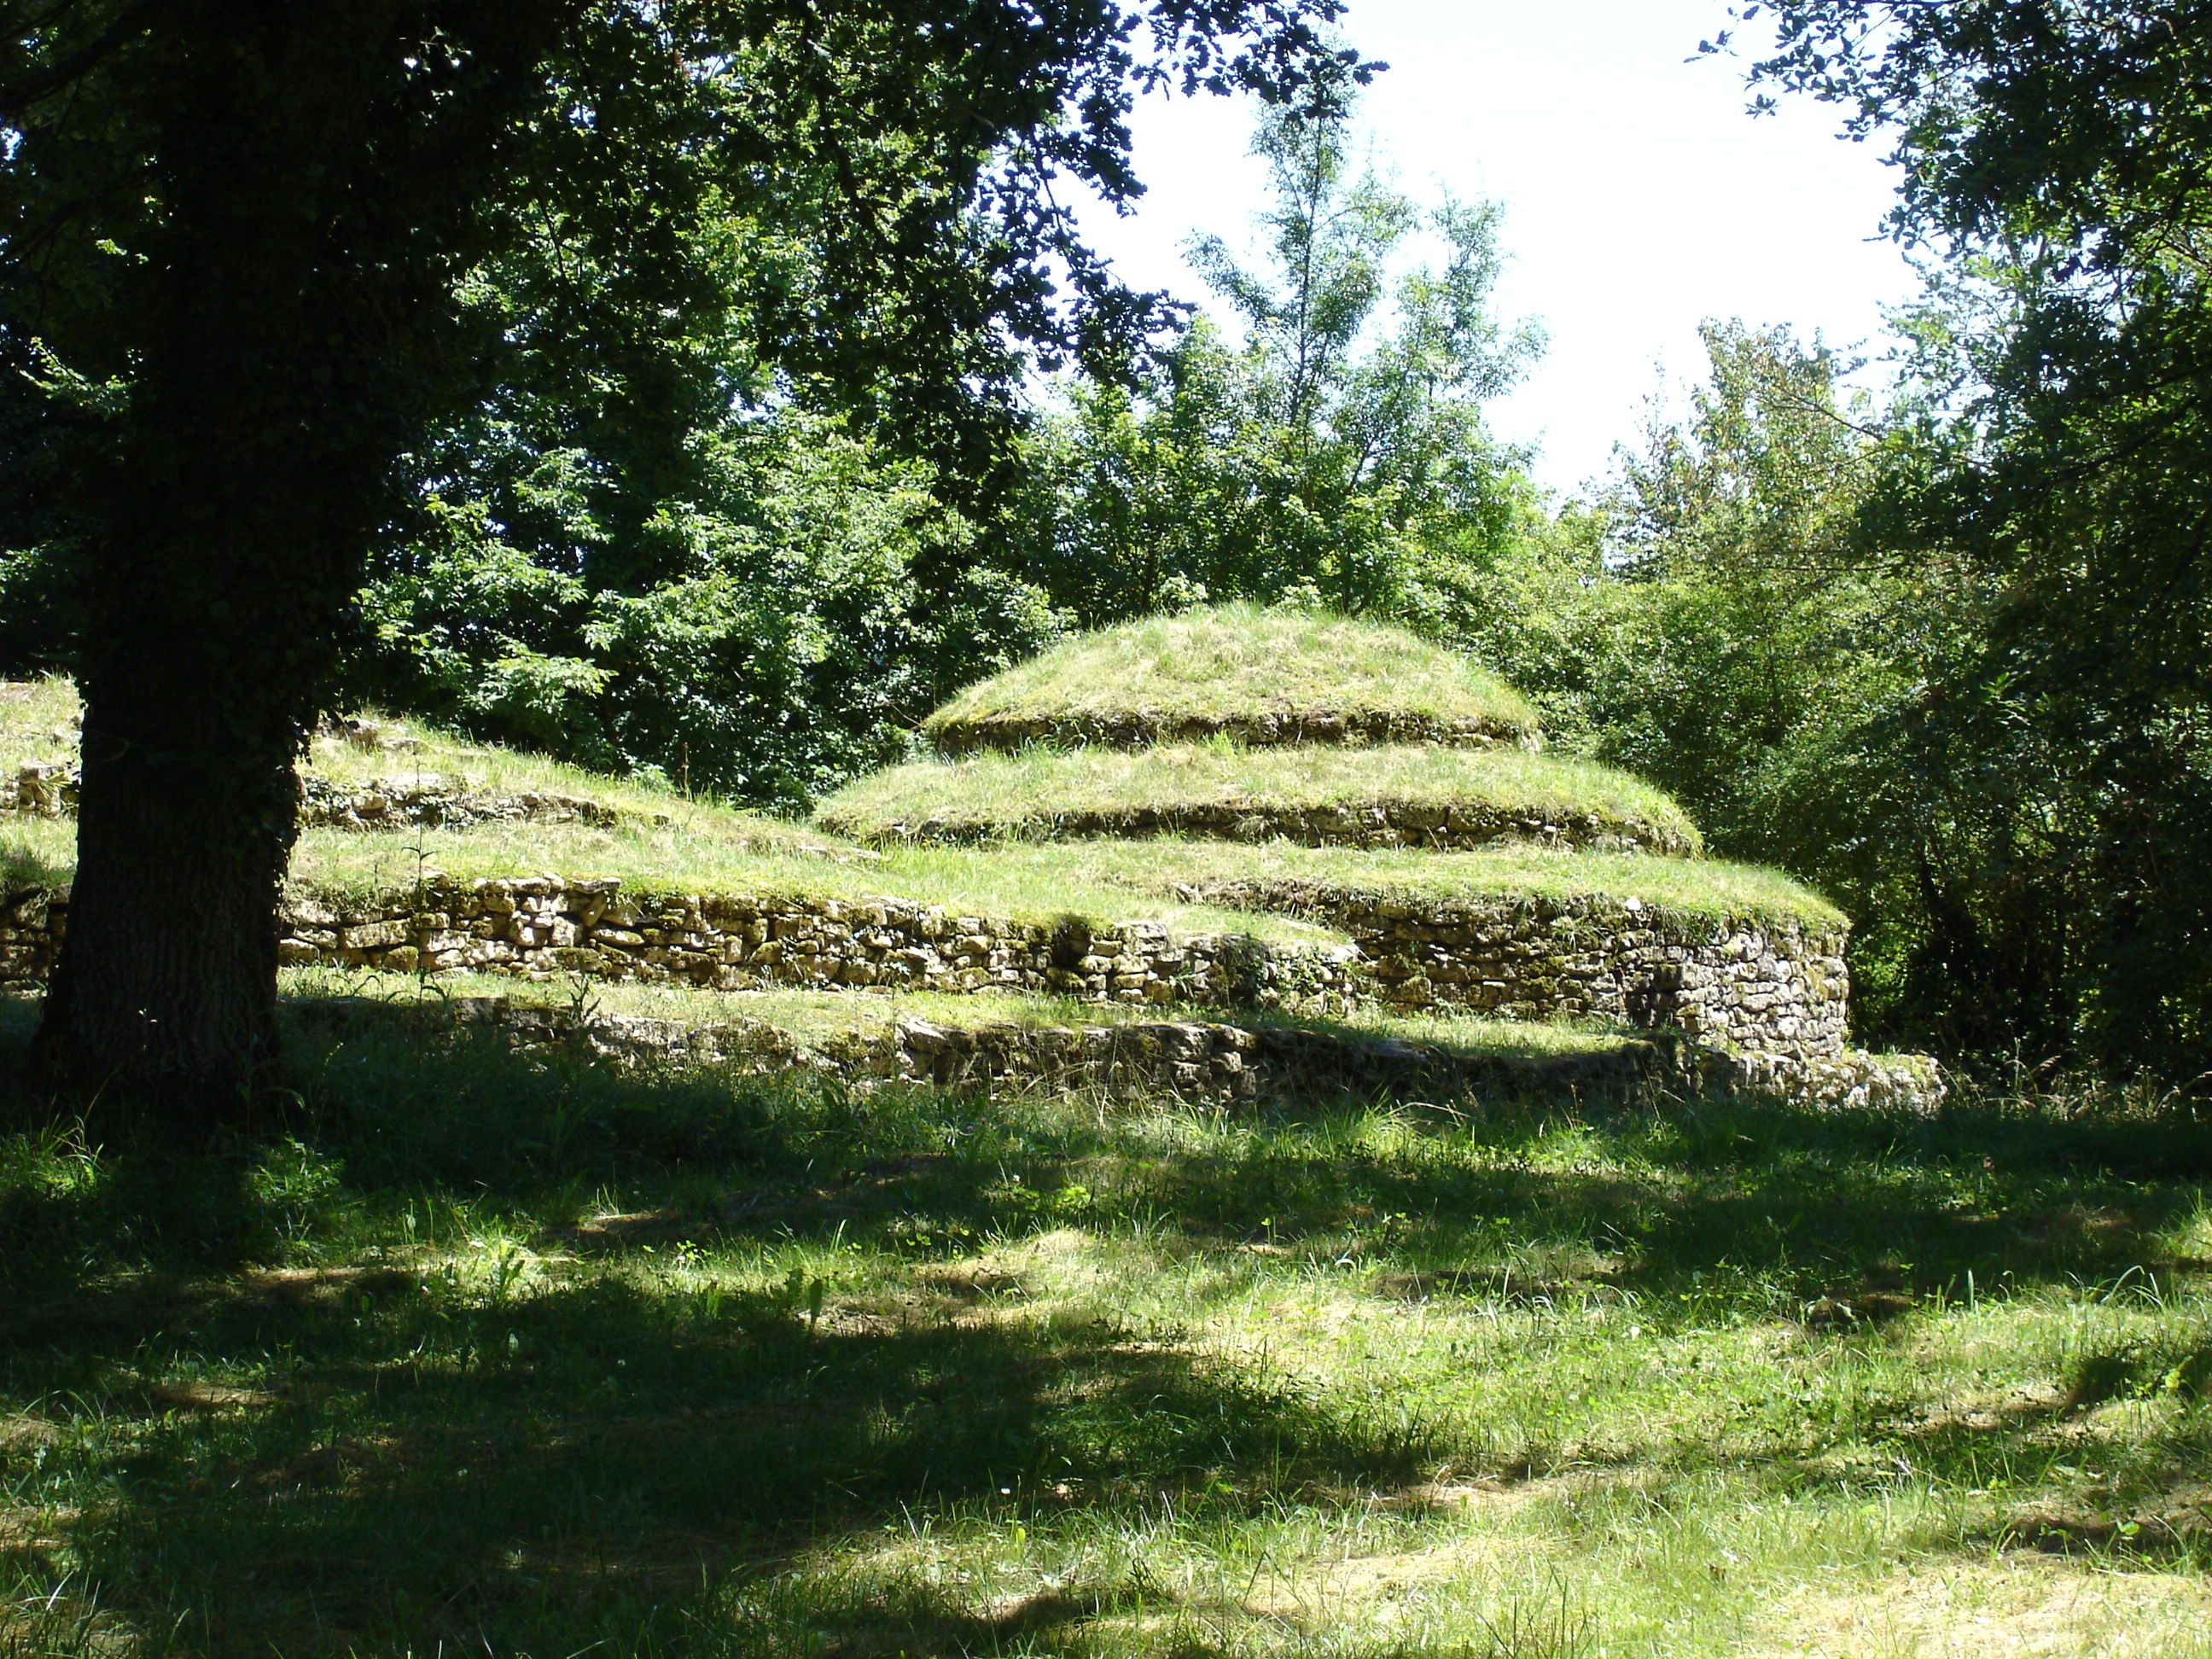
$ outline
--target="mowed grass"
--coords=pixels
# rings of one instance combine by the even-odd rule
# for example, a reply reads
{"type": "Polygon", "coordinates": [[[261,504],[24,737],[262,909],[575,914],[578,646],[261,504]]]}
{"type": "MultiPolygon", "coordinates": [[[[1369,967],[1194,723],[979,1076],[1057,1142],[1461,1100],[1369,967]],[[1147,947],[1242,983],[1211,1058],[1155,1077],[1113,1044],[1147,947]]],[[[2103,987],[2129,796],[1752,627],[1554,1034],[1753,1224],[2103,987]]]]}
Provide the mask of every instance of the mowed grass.
{"type": "Polygon", "coordinates": [[[1112,834],[1114,823],[1139,815],[1220,811],[1282,815],[1328,808],[1455,807],[1547,822],[1595,820],[1607,833],[1669,847],[1698,849],[1702,839],[1688,815],[1662,791],[1616,769],[1510,749],[1470,750],[1425,744],[1252,748],[1218,741],[1166,744],[1136,751],[1094,747],[914,763],[859,779],[819,805],[816,821],[832,832],[878,843],[910,840],[966,840],[990,836],[1055,840],[1073,823],[1074,835],[1112,834]]]}
{"type": "MultiPolygon", "coordinates": [[[[168,1160],[49,1126],[0,1137],[0,1650],[24,1655],[929,1655],[1415,1656],[2203,1655],[2212,1626],[2204,1472],[2212,1452],[2212,1134],[2129,1097],[1970,1098],[1936,1121],[1685,1102],[1652,1111],[1543,1097],[1381,1107],[1332,1098],[1259,1113],[611,1071],[367,1032],[295,1040],[303,1109],[291,1136],[168,1160]]],[[[18,1113],[28,1003],[0,1001],[0,1079],[18,1113]]]]}
{"type": "Polygon", "coordinates": [[[1040,735],[1074,743],[1122,731],[1169,736],[1231,728],[1255,717],[1359,724],[1415,722],[1445,730],[1463,727],[1510,738],[1534,736],[1540,722],[1532,703],[1487,670],[1399,629],[1346,617],[1233,605],[1141,620],[1083,635],[962,692],[924,721],[924,735],[947,748],[1010,747],[1040,735]]]}

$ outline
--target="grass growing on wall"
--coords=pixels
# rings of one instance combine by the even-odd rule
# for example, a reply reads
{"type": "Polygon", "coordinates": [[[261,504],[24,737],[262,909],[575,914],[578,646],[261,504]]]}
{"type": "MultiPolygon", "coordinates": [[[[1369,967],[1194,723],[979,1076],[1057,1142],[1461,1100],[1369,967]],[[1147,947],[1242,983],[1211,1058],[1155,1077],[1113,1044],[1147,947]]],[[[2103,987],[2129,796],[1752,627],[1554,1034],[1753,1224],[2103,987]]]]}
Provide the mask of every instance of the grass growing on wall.
{"type": "Polygon", "coordinates": [[[1279,813],[1331,807],[1461,807],[1547,820],[1596,818],[1610,834],[1693,850],[1702,844],[1694,823],[1664,792],[1614,768],[1507,749],[1471,750],[1420,744],[1249,748],[1218,742],[1167,744],[1134,752],[1095,747],[915,763],[860,779],[820,804],[816,821],[834,833],[872,841],[969,839],[984,834],[1050,841],[1067,819],[1103,819],[1205,809],[1279,813]]]}
{"type": "MultiPolygon", "coordinates": [[[[680,1070],[642,1078],[471,1042],[297,1035],[304,1111],[292,1135],[188,1160],[86,1142],[66,1125],[0,1132],[0,1646],[20,1654],[222,1659],[447,1653],[1453,1659],[1989,1654],[2186,1659],[2212,1651],[2203,1469],[2212,1462],[2212,1147],[2206,1133],[2114,1096],[1968,1097],[1938,1121],[1687,1101],[1653,1112],[1563,1099],[1383,1108],[1342,1098],[1255,1111],[741,1080],[680,1070]]],[[[0,1102],[18,1113],[29,1008],[0,999],[0,1102]]]]}
{"type": "Polygon", "coordinates": [[[885,1036],[905,1018],[966,1030],[993,1024],[1063,1029],[1224,1019],[1247,1027],[1319,1030],[1352,1038],[1390,1039],[1429,1045],[1461,1056],[1546,1058],[1609,1051],[1631,1034],[1596,1022],[1541,1023],[1449,1015],[1413,1016],[1368,1008],[1324,1021],[1248,1008],[1231,1011],[1096,1002],[1006,991],[954,994],[897,991],[812,991],[787,987],[728,994],[678,987],[566,978],[536,983],[488,974],[453,974],[428,978],[403,974],[314,967],[284,969],[279,978],[284,995],[302,1004],[337,998],[363,998],[404,1006],[471,997],[500,998],[521,1006],[586,1011],[594,1016],[640,1017],[703,1026],[754,1020],[790,1033],[804,1045],[843,1036],[885,1036]]]}
{"type": "Polygon", "coordinates": [[[1425,908],[1492,901],[1597,904],[1617,912],[1631,899],[1644,908],[1709,921],[1739,920],[1767,924],[1795,922],[1822,931],[1842,925],[1844,915],[1821,895],[1775,870],[1712,860],[1673,860],[1632,854],[1499,847],[1459,852],[1297,847],[1280,841],[1254,844],[1163,839],[1000,846],[987,855],[1006,867],[1057,867],[1096,883],[1124,885],[1139,891],[1173,891],[1257,908],[1325,915],[1346,902],[1392,902],[1425,908]]]}
{"type": "Polygon", "coordinates": [[[1419,720],[1446,728],[1464,725],[1510,738],[1531,736],[1540,726],[1534,706],[1495,675],[1401,629],[1348,618],[1231,605],[1145,619],[1086,635],[962,692],[925,721],[925,734],[944,744],[996,743],[1000,729],[1025,734],[1040,721],[1073,741],[1089,733],[1135,726],[1173,733],[1216,729],[1255,714],[1358,722],[1382,719],[1419,720]]]}

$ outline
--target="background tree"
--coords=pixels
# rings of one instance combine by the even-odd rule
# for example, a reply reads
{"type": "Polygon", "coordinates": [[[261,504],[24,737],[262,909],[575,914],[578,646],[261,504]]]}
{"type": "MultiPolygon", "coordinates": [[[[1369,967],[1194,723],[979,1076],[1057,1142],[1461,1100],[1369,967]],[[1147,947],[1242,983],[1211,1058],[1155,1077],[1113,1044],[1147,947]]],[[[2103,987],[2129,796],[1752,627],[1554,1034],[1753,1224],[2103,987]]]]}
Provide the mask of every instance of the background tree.
{"type": "Polygon", "coordinates": [[[1990,792],[1977,812],[1987,832],[1977,859],[1929,875],[1929,909],[1948,915],[1947,963],[1974,985],[2014,981],[1996,1003],[2002,1035],[2184,1079],[2198,1072],[2212,1029],[2212,889],[2197,877],[2212,852],[2212,309],[2206,290],[2212,216],[2212,9],[2193,0],[1974,0],[1948,6],[1787,0],[1744,9],[1775,23],[1778,45],[1756,71],[1771,83],[1845,104],[1855,131],[1893,133],[1903,181],[1894,230],[1945,262],[1945,281],[1917,324],[1918,367],[1934,410],[1873,501],[1870,530],[1933,568],[1964,567],[1990,596],[1985,617],[1956,655],[1936,661],[1917,720],[1923,751],[1990,792]]]}
{"type": "Polygon", "coordinates": [[[1095,625],[1196,599],[1305,597],[1349,612],[1395,611],[1423,552],[1497,536],[1522,489],[1522,458],[1489,438],[1480,406],[1510,386],[1540,345],[1535,329],[1501,325],[1489,307],[1500,263],[1496,207],[1445,200],[1428,211],[1353,161],[1351,110],[1285,107],[1264,116],[1253,149],[1267,163],[1273,203],[1262,216],[1263,261],[1248,268],[1218,235],[1194,239],[1193,263],[1245,331],[1241,346],[1201,319],[1142,388],[1080,385],[1035,449],[1038,498],[1027,520],[1042,528],[1023,550],[1025,562],[1084,625],[1095,625]],[[1434,238],[1443,260],[1394,272],[1417,233],[1434,238]]]}

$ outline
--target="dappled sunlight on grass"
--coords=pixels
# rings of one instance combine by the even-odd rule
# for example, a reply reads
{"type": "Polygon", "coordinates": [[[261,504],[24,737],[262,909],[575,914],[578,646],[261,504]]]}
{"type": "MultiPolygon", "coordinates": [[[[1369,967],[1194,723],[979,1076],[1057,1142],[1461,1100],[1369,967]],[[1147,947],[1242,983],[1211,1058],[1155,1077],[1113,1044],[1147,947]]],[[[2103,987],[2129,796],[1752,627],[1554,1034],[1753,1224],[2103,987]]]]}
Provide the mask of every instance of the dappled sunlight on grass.
{"type": "MultiPolygon", "coordinates": [[[[441,1046],[366,1029],[295,1036],[307,1111],[295,1139],[165,1162],[29,1127],[0,1139],[0,1554],[10,1603],[0,1638],[26,1651],[305,1655],[452,1650],[741,1654],[1688,1654],[1881,1653],[1884,1630],[1967,1652],[1978,1620],[2028,1620],[2046,1653],[2191,1653],[2212,1547],[2192,1487],[2212,1450],[2212,1263],[2204,1259],[2212,1134],[2185,1122],[1960,1106],[1944,1120],[1811,1114],[1730,1103],[1320,1099],[1270,1110],[831,1086],[682,1072],[625,1076],[477,1039],[441,1046]]],[[[33,1009],[0,1002],[0,1048],[14,1066],[33,1009]]]]}

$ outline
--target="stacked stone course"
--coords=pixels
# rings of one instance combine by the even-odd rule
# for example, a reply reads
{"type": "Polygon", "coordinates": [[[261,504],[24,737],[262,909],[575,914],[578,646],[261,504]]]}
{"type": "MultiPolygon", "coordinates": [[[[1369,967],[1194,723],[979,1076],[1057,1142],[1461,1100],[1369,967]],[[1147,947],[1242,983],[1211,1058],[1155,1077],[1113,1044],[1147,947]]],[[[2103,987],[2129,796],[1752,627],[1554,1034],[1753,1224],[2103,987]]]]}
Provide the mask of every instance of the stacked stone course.
{"type": "Polygon", "coordinates": [[[1536,752],[1544,743],[1540,733],[1486,720],[1444,720],[1403,710],[1377,709],[1340,714],[1310,710],[1294,712],[1257,710],[1213,719],[1127,712],[1105,717],[1060,714],[1025,716],[994,714],[979,720],[931,720],[924,725],[933,746],[947,756],[1018,751],[1036,743],[1132,749],[1224,736],[1248,746],[1429,742],[1464,748],[1510,747],[1536,752]]]}
{"type": "MultiPolygon", "coordinates": [[[[1510,842],[1545,848],[1647,852],[1681,857],[1697,850],[1689,838],[1662,826],[1594,813],[1534,813],[1464,802],[1446,805],[1387,801],[1307,807],[1198,804],[1115,811],[1060,813],[1037,828],[1059,839],[1191,836],[1253,842],[1282,839],[1309,847],[1346,846],[1371,850],[1405,848],[1462,851],[1510,842]]],[[[986,843],[1003,836],[1004,824],[935,817],[885,825],[890,839],[927,842],[986,843]]],[[[843,828],[832,817],[825,827],[843,828]]]]}
{"type": "MultiPolygon", "coordinates": [[[[1321,1013],[1376,1002],[1413,1012],[1462,1012],[1522,1019],[1581,1018],[1615,1020],[1750,1050],[1832,1054],[1843,1048],[1847,988],[1838,937],[1583,904],[1458,904],[1427,909],[1370,899],[1344,904],[1352,945],[1279,945],[1232,933],[1178,937],[1158,921],[1039,923],[957,914],[913,901],[739,895],[651,896],[624,892],[617,881],[538,877],[459,881],[439,878],[403,891],[348,899],[296,892],[286,901],[280,954],[286,963],[427,973],[474,970],[543,981],[564,975],[728,991],[781,986],[960,993],[1020,991],[1122,1004],[1273,1006],[1321,1013]]],[[[66,895],[15,894],[0,911],[0,979],[42,979],[66,920],[66,895]]]]}
{"type": "Polygon", "coordinates": [[[525,1047],[579,1047],[597,1059],[630,1067],[708,1066],[756,1076],[800,1069],[862,1086],[886,1082],[1101,1091],[1140,1097],[1161,1092],[1227,1103],[1298,1097],[1334,1091],[1445,1098],[1472,1091],[1509,1093],[1743,1088],[1829,1105],[1926,1111],[1942,1101],[1944,1085],[1930,1062],[1857,1054],[1802,1064],[1783,1077],[1771,1056],[1730,1056],[1663,1032],[1562,1054],[1468,1054],[1425,1043],[1294,1026],[1165,1019],[1110,1025],[1044,1026],[996,1020],[963,1027],[903,1018],[878,1031],[848,1031],[803,1042],[781,1026],[742,1017],[710,1024],[514,1003],[505,999],[473,997],[403,1007],[367,998],[318,1004],[314,1017],[326,1022],[398,1021],[439,1033],[488,1028],[525,1047]]]}

